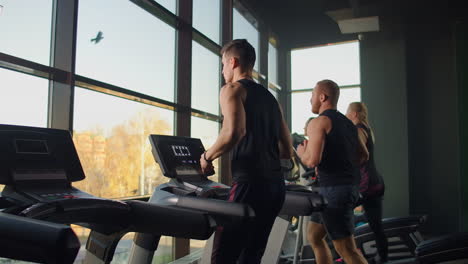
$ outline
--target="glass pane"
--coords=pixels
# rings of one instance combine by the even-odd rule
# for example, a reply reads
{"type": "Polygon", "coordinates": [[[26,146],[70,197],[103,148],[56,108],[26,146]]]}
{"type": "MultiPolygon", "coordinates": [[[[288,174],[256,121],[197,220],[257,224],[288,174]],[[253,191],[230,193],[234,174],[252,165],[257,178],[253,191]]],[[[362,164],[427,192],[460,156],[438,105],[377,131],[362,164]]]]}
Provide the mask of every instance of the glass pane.
{"type": "Polygon", "coordinates": [[[158,3],[174,14],[176,14],[176,6],[177,0],[156,0],[154,1],[158,3]]]}
{"type": "Polygon", "coordinates": [[[347,109],[350,103],[355,102],[360,102],[361,100],[361,89],[359,88],[348,88],[344,89],[340,89],[340,96],[337,107],[338,109],[341,113],[346,114],[347,109]]]}
{"type": "Polygon", "coordinates": [[[277,51],[276,47],[269,43],[268,58],[268,81],[273,83],[278,84],[277,71],[277,64],[278,58],[277,51]]]}
{"type": "Polygon", "coordinates": [[[192,44],[192,98],[192,108],[197,109],[218,115],[219,113],[219,100],[220,78],[220,57],[193,41],[192,44]]]}
{"type": "Polygon", "coordinates": [[[305,124],[309,117],[316,116],[318,115],[311,113],[311,106],[310,101],[312,93],[311,90],[307,92],[293,93],[291,95],[292,104],[291,102],[291,119],[292,123],[291,132],[292,133],[304,134],[304,128],[305,124]]]}
{"type": "Polygon", "coordinates": [[[204,0],[193,0],[193,27],[208,37],[216,43],[220,43],[220,0],[212,0],[208,1],[204,0]]]}
{"type": "Polygon", "coordinates": [[[3,113],[0,117],[0,123],[5,124],[23,125],[41,127],[47,127],[48,97],[48,80],[0,68],[0,87],[3,87],[3,92],[1,97],[0,95],[0,112],[3,113]]]}
{"type": "Polygon", "coordinates": [[[361,84],[360,83],[359,42],[355,42],[297,50],[293,50],[291,53],[292,90],[300,89],[313,88],[317,82],[323,79],[330,79],[334,81],[340,86],[361,84]]]}
{"type": "Polygon", "coordinates": [[[159,166],[155,163],[148,138],[148,134],[160,134],[173,135],[173,112],[168,110],[158,108],[76,87],[75,93],[74,126],[74,140],[86,175],[86,179],[76,184],[77,187],[96,196],[108,198],[117,198],[140,195],[150,194],[155,186],[168,181],[162,174],[159,166]]]}
{"type": "Polygon", "coordinates": [[[256,54],[256,62],[254,66],[254,70],[258,71],[259,55],[260,54],[259,47],[259,34],[256,28],[251,24],[235,9],[233,11],[233,39],[245,39],[255,48],[256,54]]]}
{"type": "Polygon", "coordinates": [[[128,89],[170,101],[174,101],[175,43],[175,29],[151,15],[130,1],[122,0],[80,0],[79,5],[76,70],[77,74],[92,78],[128,89]],[[99,38],[101,33],[103,38],[99,38]]]}
{"type": "Polygon", "coordinates": [[[31,1],[29,0],[0,0],[0,5],[4,7],[0,12],[0,34],[1,38],[0,45],[0,52],[36,62],[49,66],[50,52],[51,32],[52,10],[52,0],[31,1]],[[33,48],[30,44],[34,43],[33,48]]]}

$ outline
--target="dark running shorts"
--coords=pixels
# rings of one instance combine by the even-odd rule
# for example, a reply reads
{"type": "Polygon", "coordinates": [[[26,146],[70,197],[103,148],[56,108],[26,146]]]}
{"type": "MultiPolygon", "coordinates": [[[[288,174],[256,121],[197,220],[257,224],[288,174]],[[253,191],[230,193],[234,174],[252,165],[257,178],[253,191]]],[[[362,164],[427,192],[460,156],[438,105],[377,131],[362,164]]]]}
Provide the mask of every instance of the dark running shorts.
{"type": "Polygon", "coordinates": [[[355,185],[341,185],[339,186],[328,186],[320,187],[319,193],[327,199],[328,204],[324,211],[312,213],[310,221],[324,225],[331,240],[336,240],[350,236],[354,234],[354,209],[359,197],[359,186],[355,185]]]}

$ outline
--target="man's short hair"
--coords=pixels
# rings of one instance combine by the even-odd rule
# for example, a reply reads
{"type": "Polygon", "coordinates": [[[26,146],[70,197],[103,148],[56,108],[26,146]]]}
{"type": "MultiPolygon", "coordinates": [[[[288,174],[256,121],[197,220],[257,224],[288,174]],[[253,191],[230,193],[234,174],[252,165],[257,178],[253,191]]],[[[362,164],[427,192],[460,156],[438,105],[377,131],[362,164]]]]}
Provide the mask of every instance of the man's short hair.
{"type": "Polygon", "coordinates": [[[332,105],[336,106],[337,105],[340,93],[340,91],[339,86],[335,82],[331,80],[326,79],[318,82],[317,84],[321,86],[322,91],[329,97],[332,104],[332,105]]]}
{"type": "Polygon", "coordinates": [[[245,39],[236,39],[227,43],[222,47],[221,51],[221,55],[225,54],[227,56],[232,56],[237,58],[242,69],[243,70],[252,70],[254,66],[256,59],[256,55],[255,50],[249,42],[245,39]]]}

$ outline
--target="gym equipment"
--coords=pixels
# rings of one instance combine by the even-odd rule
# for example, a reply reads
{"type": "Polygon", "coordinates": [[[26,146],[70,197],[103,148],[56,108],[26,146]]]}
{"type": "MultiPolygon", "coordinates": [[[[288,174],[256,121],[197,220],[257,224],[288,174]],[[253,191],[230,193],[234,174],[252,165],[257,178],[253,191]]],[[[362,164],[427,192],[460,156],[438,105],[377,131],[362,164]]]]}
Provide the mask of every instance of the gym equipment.
{"type": "MultiPolygon", "coordinates": [[[[241,221],[246,217],[254,217],[254,213],[251,208],[243,204],[226,202],[231,187],[220,183],[209,180],[202,172],[199,162],[200,157],[205,150],[200,139],[159,135],[150,135],[150,141],[152,145],[152,152],[164,175],[170,179],[168,183],[157,186],[149,202],[169,207],[190,208],[219,215],[215,220],[216,225],[222,226],[226,222],[241,221]]],[[[284,205],[280,215],[307,215],[326,206],[326,201],[316,193],[308,193],[287,191],[284,205]]],[[[157,245],[158,238],[138,233],[135,237],[131,255],[130,263],[150,263],[157,245]]],[[[278,221],[289,223],[285,220],[279,218],[273,227],[277,232],[272,231],[266,251],[264,255],[277,260],[279,256],[282,242],[286,231],[278,221]]],[[[210,240],[208,241],[201,263],[205,263],[211,254],[210,240]]]]}
{"type": "MultiPolygon", "coordinates": [[[[207,239],[214,231],[214,220],[212,216],[204,212],[194,210],[175,208],[170,208],[138,201],[131,201],[125,202],[95,197],[72,186],[72,182],[83,180],[85,176],[69,131],[56,129],[6,125],[0,125],[0,184],[5,184],[0,201],[3,212],[21,217],[42,220],[56,223],[81,225],[92,230],[86,245],[86,251],[85,263],[110,263],[112,259],[118,242],[123,235],[129,232],[134,232],[199,239],[207,239]]],[[[26,245],[23,253],[28,254],[26,245]]],[[[33,258],[35,253],[30,253],[33,258]]]]}
{"type": "Polygon", "coordinates": [[[446,235],[423,241],[415,248],[415,257],[389,262],[389,264],[408,264],[412,263],[417,264],[425,264],[448,263],[468,263],[468,232],[460,232],[457,233],[446,235]]]}
{"type": "Polygon", "coordinates": [[[52,223],[8,214],[4,213],[0,213],[0,257],[33,262],[57,264],[64,264],[73,263],[80,248],[80,244],[78,238],[70,227],[66,225],[52,223]]]}

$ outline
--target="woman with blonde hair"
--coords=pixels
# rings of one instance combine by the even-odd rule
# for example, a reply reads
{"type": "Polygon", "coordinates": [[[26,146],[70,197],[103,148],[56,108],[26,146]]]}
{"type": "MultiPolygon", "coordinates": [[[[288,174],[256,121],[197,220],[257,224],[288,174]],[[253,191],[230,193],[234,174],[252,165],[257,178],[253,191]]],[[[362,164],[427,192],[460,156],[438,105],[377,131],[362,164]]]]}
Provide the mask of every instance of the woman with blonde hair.
{"type": "Polygon", "coordinates": [[[368,222],[375,235],[377,248],[380,259],[378,262],[385,262],[388,258],[388,242],[383,230],[382,221],[382,202],[385,189],[384,180],[376,168],[374,158],[374,135],[368,120],[368,110],[365,104],[361,102],[353,102],[348,107],[346,115],[354,124],[358,129],[359,141],[361,145],[365,146],[369,154],[369,160],[362,160],[360,165],[361,179],[359,189],[362,196],[361,203],[364,209],[364,212],[368,222]]]}

